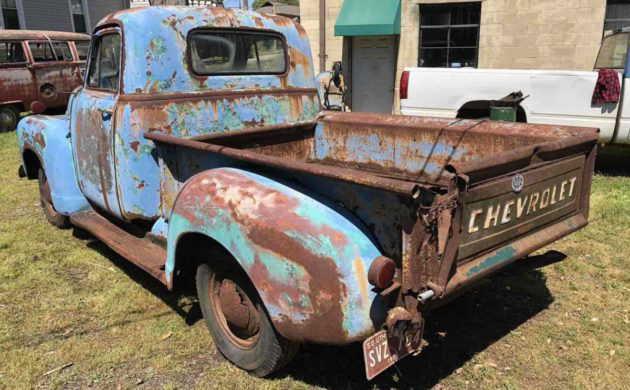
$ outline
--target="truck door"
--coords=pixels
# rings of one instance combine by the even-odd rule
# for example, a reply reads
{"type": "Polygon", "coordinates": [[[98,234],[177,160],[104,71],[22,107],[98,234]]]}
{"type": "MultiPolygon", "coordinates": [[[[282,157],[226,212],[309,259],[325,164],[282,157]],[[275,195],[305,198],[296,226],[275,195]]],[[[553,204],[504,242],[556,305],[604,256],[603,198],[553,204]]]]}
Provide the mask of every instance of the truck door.
{"type": "Polygon", "coordinates": [[[115,179],[115,161],[113,153],[113,138],[116,112],[116,105],[120,88],[121,62],[121,36],[118,29],[109,29],[98,32],[91,49],[84,89],[77,95],[72,106],[72,131],[75,165],[80,188],[87,198],[101,208],[117,216],[121,216],[115,179]]]}

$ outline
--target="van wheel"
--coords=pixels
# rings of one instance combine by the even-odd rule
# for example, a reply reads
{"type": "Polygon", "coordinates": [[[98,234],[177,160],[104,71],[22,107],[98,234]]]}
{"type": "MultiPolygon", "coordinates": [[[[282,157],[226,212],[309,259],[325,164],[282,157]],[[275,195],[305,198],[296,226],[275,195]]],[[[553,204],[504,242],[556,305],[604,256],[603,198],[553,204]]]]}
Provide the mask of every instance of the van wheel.
{"type": "Polygon", "coordinates": [[[226,359],[255,376],[263,377],[281,368],[293,358],[299,348],[299,344],[285,339],[274,328],[254,287],[242,271],[230,267],[227,263],[218,259],[210,265],[203,263],[197,267],[196,278],[197,294],[206,325],[212,335],[218,349],[226,359]]]}
{"type": "Polygon", "coordinates": [[[68,217],[58,213],[53,206],[50,187],[44,170],[41,167],[38,172],[38,177],[40,197],[40,203],[47,220],[53,225],[59,228],[67,228],[70,226],[68,217]]]}
{"type": "Polygon", "coordinates": [[[12,131],[16,129],[19,118],[19,111],[15,107],[11,106],[0,106],[0,132],[7,132],[12,131]]]}

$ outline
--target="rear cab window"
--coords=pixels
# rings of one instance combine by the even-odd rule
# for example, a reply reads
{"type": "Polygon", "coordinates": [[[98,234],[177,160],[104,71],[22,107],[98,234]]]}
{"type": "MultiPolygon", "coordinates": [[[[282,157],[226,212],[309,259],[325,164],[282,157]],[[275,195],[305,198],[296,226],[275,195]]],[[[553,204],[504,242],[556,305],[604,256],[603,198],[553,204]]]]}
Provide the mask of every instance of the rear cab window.
{"type": "Polygon", "coordinates": [[[285,39],[279,33],[230,30],[203,30],[192,31],[188,38],[188,60],[194,73],[198,75],[283,74],[287,71],[287,57],[285,39]]]}
{"type": "Polygon", "coordinates": [[[27,60],[23,49],[22,42],[18,41],[0,41],[0,66],[5,65],[5,66],[18,65],[25,65],[27,62],[27,60]]]}
{"type": "Polygon", "coordinates": [[[121,38],[117,32],[105,34],[97,38],[94,48],[91,54],[89,69],[87,80],[87,85],[89,88],[102,90],[112,92],[118,92],[120,73],[121,45],[121,38]]]}

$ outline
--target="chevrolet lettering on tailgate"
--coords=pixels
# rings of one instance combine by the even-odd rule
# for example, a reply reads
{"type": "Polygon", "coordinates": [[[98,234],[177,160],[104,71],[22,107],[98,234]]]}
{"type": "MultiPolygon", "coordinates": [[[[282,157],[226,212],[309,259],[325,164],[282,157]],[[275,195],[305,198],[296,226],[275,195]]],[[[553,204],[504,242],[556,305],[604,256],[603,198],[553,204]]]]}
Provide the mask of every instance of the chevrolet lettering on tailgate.
{"type": "Polygon", "coordinates": [[[496,181],[492,185],[482,184],[470,190],[464,211],[462,242],[457,257],[462,260],[502,243],[550,223],[577,211],[581,192],[584,162],[584,157],[575,157],[553,164],[549,164],[496,181]]]}

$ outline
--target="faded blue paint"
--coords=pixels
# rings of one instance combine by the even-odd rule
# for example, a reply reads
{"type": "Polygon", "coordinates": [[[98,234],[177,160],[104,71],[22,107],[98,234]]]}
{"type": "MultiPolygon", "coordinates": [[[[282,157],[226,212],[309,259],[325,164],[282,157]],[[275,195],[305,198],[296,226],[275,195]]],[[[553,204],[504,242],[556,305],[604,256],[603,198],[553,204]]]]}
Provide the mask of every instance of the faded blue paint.
{"type": "MultiPolygon", "coordinates": [[[[71,142],[68,123],[68,117],[64,115],[56,116],[48,116],[34,115],[20,121],[17,129],[18,143],[22,158],[26,149],[33,151],[39,158],[46,173],[51,191],[51,195],[54,207],[59,213],[66,215],[91,208],[78,186],[72,158],[71,142]]],[[[37,177],[37,172],[28,172],[29,176],[37,177]]]]}
{"type": "Polygon", "coordinates": [[[508,261],[512,259],[517,252],[515,248],[508,246],[498,251],[493,255],[483,260],[480,264],[470,268],[467,273],[466,276],[470,278],[481,272],[485,271],[497,265],[508,261]]]}
{"type": "Polygon", "coordinates": [[[217,10],[210,7],[147,7],[141,9],[123,10],[111,15],[99,23],[99,27],[114,21],[123,26],[124,36],[124,47],[126,54],[125,80],[123,94],[144,93],[170,93],[199,91],[279,88],[283,86],[279,77],[266,75],[194,77],[188,70],[186,59],[182,54],[186,49],[186,38],[192,29],[204,27],[220,27],[265,29],[279,32],[285,36],[289,49],[290,60],[294,65],[288,75],[287,86],[313,88],[315,83],[309,43],[304,30],[300,25],[287,19],[252,12],[233,9],[217,10]]]}
{"type": "MultiPolygon", "coordinates": [[[[310,289],[311,279],[321,277],[308,272],[300,256],[292,258],[272,251],[252,241],[252,227],[258,224],[287,236],[316,258],[331,259],[339,279],[324,281],[330,284],[341,283],[345,296],[325,298],[333,300],[341,300],[343,330],[346,335],[345,342],[355,341],[374,331],[375,324],[383,321],[387,311],[377,298],[377,294],[366,287],[367,271],[372,261],[381,254],[371,237],[357,219],[338,205],[300,186],[290,185],[277,178],[270,178],[239,169],[221,168],[203,172],[190,179],[180,193],[169,222],[168,240],[169,244],[166,267],[167,279],[171,279],[176,266],[176,243],[184,234],[197,233],[210,237],[230,251],[251,278],[280,332],[284,329],[283,321],[306,325],[313,317],[324,313],[313,313],[314,305],[310,300],[319,293],[310,289]],[[212,188],[224,188],[226,192],[213,198],[206,192],[201,192],[203,183],[214,183],[212,188]],[[289,291],[300,291],[299,295],[278,301],[274,294],[285,288],[289,291]],[[285,212],[287,207],[292,209],[291,220],[269,218],[268,215],[285,212]],[[239,194],[236,198],[245,203],[240,205],[233,204],[216,206],[232,196],[227,194],[239,194]],[[249,204],[249,197],[241,194],[251,192],[265,195],[249,204]],[[247,215],[239,215],[240,207],[248,211],[247,215]],[[280,204],[273,203],[272,199],[284,199],[280,204]],[[362,264],[357,270],[357,262],[362,264]]],[[[308,340],[313,337],[305,327],[301,336],[308,340]]]]}

